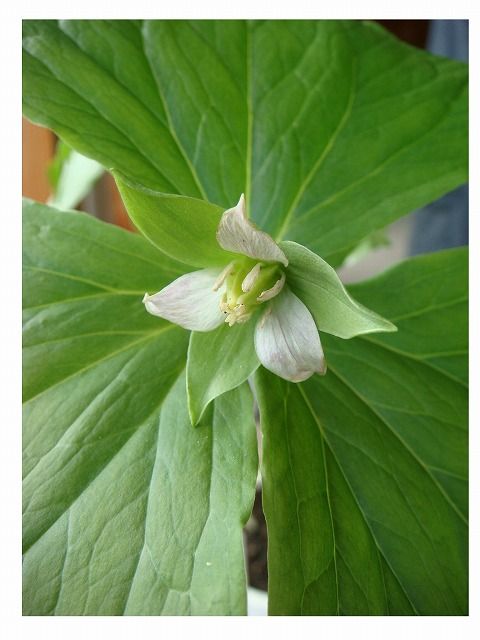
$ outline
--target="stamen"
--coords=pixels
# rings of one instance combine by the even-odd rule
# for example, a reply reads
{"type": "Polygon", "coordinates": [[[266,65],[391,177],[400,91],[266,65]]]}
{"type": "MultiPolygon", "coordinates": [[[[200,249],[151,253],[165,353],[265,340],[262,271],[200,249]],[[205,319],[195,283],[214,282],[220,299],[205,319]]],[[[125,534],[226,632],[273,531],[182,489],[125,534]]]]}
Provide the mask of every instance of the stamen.
{"type": "Polygon", "coordinates": [[[257,263],[249,272],[245,277],[241,285],[242,290],[245,294],[250,291],[255,283],[259,275],[261,268],[261,263],[257,263]]]}
{"type": "Polygon", "coordinates": [[[285,275],[283,271],[280,278],[274,285],[274,286],[267,290],[262,292],[257,298],[257,302],[264,302],[271,299],[277,295],[282,289],[284,285],[285,281],[285,275]]]}
{"type": "Polygon", "coordinates": [[[248,321],[252,315],[252,313],[247,313],[237,318],[237,323],[240,324],[244,323],[248,321]]]}
{"type": "Polygon", "coordinates": [[[245,261],[235,260],[228,265],[217,278],[214,287],[215,292],[225,284],[218,307],[225,316],[225,322],[230,326],[239,323],[245,323],[251,318],[258,305],[276,296],[283,288],[285,281],[285,275],[280,269],[278,265],[271,265],[260,262],[255,263],[252,268],[253,261],[245,261]]]}
{"type": "Polygon", "coordinates": [[[213,291],[217,291],[224,283],[226,279],[234,269],[234,261],[232,261],[232,262],[228,264],[220,274],[216,280],[212,288],[213,291]]]}
{"type": "Polygon", "coordinates": [[[232,326],[236,323],[243,323],[247,321],[251,316],[253,314],[246,309],[245,305],[241,304],[237,304],[236,306],[232,308],[227,305],[225,307],[226,310],[224,311],[227,315],[226,314],[225,322],[232,326]]]}

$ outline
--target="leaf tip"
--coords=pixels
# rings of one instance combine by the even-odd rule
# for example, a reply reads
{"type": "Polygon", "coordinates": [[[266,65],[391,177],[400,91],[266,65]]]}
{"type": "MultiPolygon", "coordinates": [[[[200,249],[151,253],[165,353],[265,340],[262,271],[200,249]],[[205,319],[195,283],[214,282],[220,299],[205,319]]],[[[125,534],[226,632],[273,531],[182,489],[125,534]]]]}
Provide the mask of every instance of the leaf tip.
{"type": "Polygon", "coordinates": [[[385,328],[382,330],[385,332],[392,332],[390,333],[398,332],[398,327],[394,324],[391,322],[387,320],[385,320],[385,328]]]}
{"type": "Polygon", "coordinates": [[[191,426],[195,428],[199,426],[204,412],[205,406],[201,410],[194,401],[192,392],[188,384],[188,379],[187,381],[187,401],[188,413],[191,426]]]}

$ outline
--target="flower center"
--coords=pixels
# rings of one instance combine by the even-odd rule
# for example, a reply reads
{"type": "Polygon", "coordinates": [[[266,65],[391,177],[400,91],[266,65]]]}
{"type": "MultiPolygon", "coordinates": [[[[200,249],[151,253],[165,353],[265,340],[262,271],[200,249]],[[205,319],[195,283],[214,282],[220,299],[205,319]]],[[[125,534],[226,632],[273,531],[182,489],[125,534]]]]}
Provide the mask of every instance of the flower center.
{"type": "Polygon", "coordinates": [[[279,264],[256,262],[249,259],[235,261],[229,264],[221,275],[218,282],[217,289],[225,282],[226,290],[220,303],[220,309],[225,315],[225,321],[231,326],[236,323],[244,323],[251,317],[256,308],[264,302],[273,298],[281,291],[285,280],[285,276],[279,264]]]}

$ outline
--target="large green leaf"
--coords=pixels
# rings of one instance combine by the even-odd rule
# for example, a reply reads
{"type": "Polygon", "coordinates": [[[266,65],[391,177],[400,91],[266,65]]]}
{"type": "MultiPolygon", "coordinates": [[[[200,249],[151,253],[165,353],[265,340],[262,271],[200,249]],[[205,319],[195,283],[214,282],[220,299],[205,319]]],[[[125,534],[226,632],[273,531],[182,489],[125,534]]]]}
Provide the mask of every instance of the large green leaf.
{"type": "Polygon", "coordinates": [[[160,191],[200,196],[201,191],[189,166],[169,128],[161,96],[157,93],[148,61],[144,54],[139,23],[126,21],[42,21],[24,21],[24,108],[27,116],[53,129],[71,146],[86,155],[95,158],[107,168],[116,168],[146,186],[156,187],[160,191]]]}
{"type": "Polygon", "coordinates": [[[147,21],[143,28],[144,47],[159,91],[164,97],[166,108],[170,115],[170,125],[196,172],[209,199],[225,207],[235,205],[241,193],[246,192],[248,207],[251,192],[252,136],[253,106],[251,102],[253,86],[250,29],[245,21],[147,21]]]}
{"type": "Polygon", "coordinates": [[[217,399],[197,430],[191,427],[187,407],[185,365],[189,333],[146,313],[141,303],[143,290],[162,286],[182,272],[184,267],[163,255],[141,237],[99,222],[83,214],[63,212],[27,202],[24,211],[25,312],[24,388],[24,612],[29,615],[74,615],[245,614],[246,604],[242,530],[253,501],[256,473],[256,436],[252,415],[252,397],[245,385],[217,399]]]}
{"type": "Polygon", "coordinates": [[[253,219],[268,232],[306,245],[333,263],[369,234],[467,180],[467,69],[462,63],[440,59],[401,43],[374,24],[355,21],[269,21],[159,21],[155,22],[77,21],[25,21],[24,26],[24,105],[26,116],[55,130],[68,144],[150,189],[210,200],[223,208],[234,205],[244,190],[253,219]]]}
{"type": "Polygon", "coordinates": [[[298,385],[288,384],[261,369],[255,376],[264,438],[263,448],[264,502],[269,534],[269,607],[272,614],[298,614],[459,615],[467,613],[467,433],[467,391],[465,385],[467,256],[463,248],[409,260],[374,281],[353,287],[360,302],[378,309],[399,326],[398,333],[343,341],[331,336],[322,336],[329,372],[298,385]]]}

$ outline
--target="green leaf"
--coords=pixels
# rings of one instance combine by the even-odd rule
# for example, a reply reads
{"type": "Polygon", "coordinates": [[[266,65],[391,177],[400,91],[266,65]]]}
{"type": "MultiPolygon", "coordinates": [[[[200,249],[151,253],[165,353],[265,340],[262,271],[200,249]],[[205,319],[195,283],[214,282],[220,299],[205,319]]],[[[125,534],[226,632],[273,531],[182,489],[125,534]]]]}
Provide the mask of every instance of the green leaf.
{"type": "Polygon", "coordinates": [[[385,334],[369,337],[369,341],[378,343],[386,348],[390,347],[432,366],[449,375],[456,380],[466,383],[468,376],[468,324],[466,320],[468,312],[468,250],[464,247],[413,258],[366,283],[349,286],[350,292],[361,301],[372,305],[382,314],[389,315],[399,328],[395,336],[385,334]]]}
{"type": "Polygon", "coordinates": [[[287,272],[288,283],[293,292],[304,302],[313,316],[319,331],[333,334],[342,338],[351,338],[357,335],[376,332],[389,332],[396,331],[396,327],[392,323],[355,301],[347,292],[334,269],[317,255],[305,248],[293,242],[282,242],[281,246],[289,261],[287,272]]]}
{"type": "Polygon", "coordinates": [[[174,195],[159,193],[128,181],[123,177],[115,173],[115,179],[129,216],[143,234],[164,253],[187,264],[197,267],[209,267],[214,266],[225,267],[234,256],[221,248],[216,239],[216,233],[223,209],[202,200],[174,195]]]}
{"type": "Polygon", "coordinates": [[[285,22],[266,21],[254,29],[254,99],[253,197],[255,217],[260,226],[280,238],[293,240],[308,247],[328,260],[330,255],[349,249],[368,234],[450,190],[467,179],[467,68],[464,64],[435,57],[403,44],[375,24],[349,21],[285,22]]]}
{"type": "Polygon", "coordinates": [[[251,103],[252,83],[250,28],[245,21],[146,21],[143,30],[144,45],[159,91],[163,95],[170,125],[196,172],[208,199],[228,207],[234,206],[244,190],[249,204],[250,196],[253,107],[251,103]]]}
{"type": "Polygon", "coordinates": [[[24,78],[23,97],[25,114],[33,120],[54,130],[62,139],[79,152],[100,162],[106,168],[114,168],[125,173],[133,180],[160,191],[200,196],[202,192],[188,163],[169,128],[162,98],[156,89],[149,63],[144,54],[140,23],[133,21],[38,21],[23,21],[24,44],[24,78]]]}
{"type": "Polygon", "coordinates": [[[468,511],[467,434],[468,324],[468,252],[464,247],[419,257],[410,260],[367,283],[352,286],[351,291],[363,302],[374,305],[383,313],[389,308],[389,317],[398,325],[398,333],[368,336],[362,341],[354,341],[355,350],[346,355],[341,341],[335,341],[328,353],[335,349],[335,364],[337,371],[348,378],[396,430],[427,464],[433,475],[465,517],[468,511]],[[386,385],[384,375],[378,375],[378,362],[393,382],[396,377],[399,383],[395,394],[391,394],[390,385],[386,385]],[[354,362],[362,359],[367,347],[371,364],[368,369],[356,366],[354,362]],[[426,400],[421,393],[414,393],[418,389],[425,389],[426,400]]]}
{"type": "Polygon", "coordinates": [[[409,260],[375,280],[352,288],[363,304],[376,305],[399,325],[399,333],[362,337],[347,341],[325,335],[324,347],[329,367],[328,374],[294,386],[260,369],[255,378],[263,436],[263,501],[269,533],[269,606],[271,614],[352,615],[465,615],[468,609],[467,590],[467,393],[458,359],[464,356],[467,335],[466,282],[467,259],[466,250],[452,250],[409,260]],[[445,350],[445,331],[450,331],[448,339],[455,349],[445,350]]]}
{"type": "Polygon", "coordinates": [[[98,163],[69,148],[65,143],[59,141],[54,159],[49,168],[50,179],[54,188],[54,195],[49,204],[60,209],[73,209],[88,195],[96,182],[100,178],[104,171],[103,167],[98,163]]]}
{"type": "Polygon", "coordinates": [[[79,151],[124,174],[129,179],[157,191],[210,200],[225,209],[234,205],[244,190],[252,219],[275,237],[303,243],[333,264],[337,262],[367,235],[456,187],[467,179],[467,65],[440,58],[401,43],[377,25],[358,21],[167,21],[76,21],[24,21],[24,107],[26,116],[52,129],[79,151]]]}
{"type": "Polygon", "coordinates": [[[256,434],[252,413],[252,397],[246,384],[214,401],[201,427],[192,429],[188,416],[185,374],[188,332],[146,313],[140,300],[143,290],[162,285],[182,272],[183,266],[165,257],[141,237],[100,222],[87,215],[60,211],[29,202],[24,206],[25,316],[24,361],[24,614],[29,615],[75,615],[246,614],[246,600],[242,529],[253,503],[256,475],[256,434]]]}
{"type": "Polygon", "coordinates": [[[187,387],[189,411],[193,426],[197,424],[208,404],[214,399],[229,390],[237,387],[249,377],[260,364],[254,348],[254,338],[255,322],[252,320],[243,324],[237,324],[231,327],[225,325],[212,332],[192,332],[189,345],[187,365],[187,387]]]}

